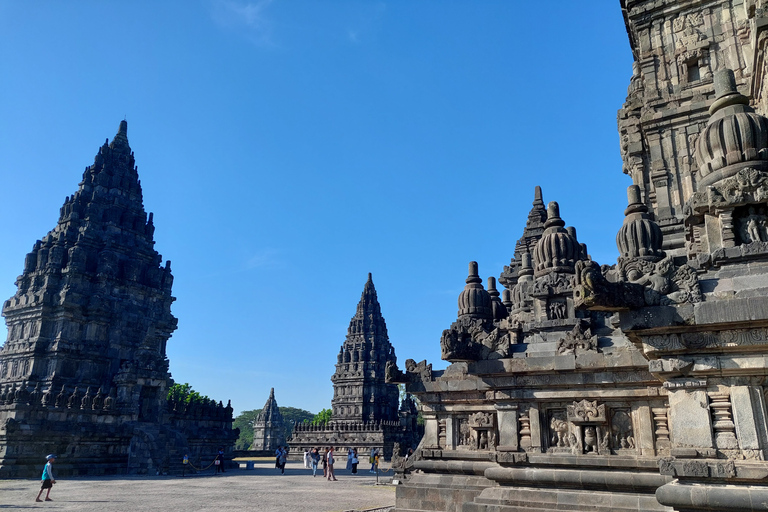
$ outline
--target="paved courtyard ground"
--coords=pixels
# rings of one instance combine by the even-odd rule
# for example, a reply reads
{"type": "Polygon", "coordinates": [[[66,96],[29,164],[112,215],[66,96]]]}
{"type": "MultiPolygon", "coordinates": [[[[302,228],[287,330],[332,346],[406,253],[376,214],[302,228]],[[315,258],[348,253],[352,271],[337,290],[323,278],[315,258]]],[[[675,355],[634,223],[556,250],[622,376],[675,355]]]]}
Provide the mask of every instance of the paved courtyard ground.
{"type": "Polygon", "coordinates": [[[260,462],[251,470],[229,470],[223,475],[213,476],[212,472],[190,477],[61,477],[51,492],[52,502],[35,503],[35,498],[40,487],[40,481],[31,479],[0,480],[0,510],[45,509],[55,511],[131,512],[148,511],[232,511],[247,510],[287,512],[336,512],[352,510],[363,510],[395,505],[395,491],[393,486],[376,485],[376,478],[364,469],[356,476],[343,469],[337,471],[338,482],[329,482],[320,476],[315,477],[298,462],[288,462],[284,477],[274,467],[274,463],[260,462]]]}

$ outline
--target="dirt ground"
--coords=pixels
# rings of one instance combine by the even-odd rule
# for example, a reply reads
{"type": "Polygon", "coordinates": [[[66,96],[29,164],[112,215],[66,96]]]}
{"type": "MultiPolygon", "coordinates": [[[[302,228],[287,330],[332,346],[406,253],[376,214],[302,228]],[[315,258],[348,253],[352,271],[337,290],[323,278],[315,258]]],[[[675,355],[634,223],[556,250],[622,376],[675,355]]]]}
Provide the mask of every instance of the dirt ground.
{"type": "MultiPolygon", "coordinates": [[[[305,511],[310,512],[337,512],[353,510],[362,510],[395,505],[395,487],[388,485],[376,485],[376,477],[363,468],[357,476],[344,469],[336,470],[338,481],[334,482],[322,478],[322,472],[316,477],[299,462],[288,462],[285,476],[274,468],[274,463],[259,461],[253,470],[236,469],[217,476],[211,471],[204,475],[181,477],[163,476],[141,477],[60,477],[51,492],[52,502],[35,503],[35,498],[40,488],[40,481],[32,479],[0,480],[0,510],[45,509],[59,511],[128,512],[151,511],[230,511],[249,510],[285,512],[305,511]]],[[[380,482],[387,481],[385,475],[380,475],[380,482]]]]}

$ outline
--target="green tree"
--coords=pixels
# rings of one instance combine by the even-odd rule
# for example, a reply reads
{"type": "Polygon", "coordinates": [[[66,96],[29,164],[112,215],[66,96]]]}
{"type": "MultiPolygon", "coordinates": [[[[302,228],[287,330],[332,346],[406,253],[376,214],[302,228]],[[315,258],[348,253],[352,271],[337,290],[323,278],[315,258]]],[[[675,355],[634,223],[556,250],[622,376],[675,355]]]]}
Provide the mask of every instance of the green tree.
{"type": "Polygon", "coordinates": [[[240,433],[235,445],[235,449],[240,450],[245,450],[249,449],[253,442],[253,422],[261,411],[261,409],[244,411],[235,418],[233,422],[233,428],[240,428],[240,433]]]}
{"type": "Polygon", "coordinates": [[[202,395],[198,392],[192,389],[191,385],[188,383],[181,384],[175,383],[168,390],[167,399],[185,403],[198,402],[210,400],[208,396],[202,395]]]}
{"type": "Polygon", "coordinates": [[[313,425],[321,425],[327,423],[331,420],[332,414],[332,410],[324,408],[312,418],[311,423],[313,425]]]}

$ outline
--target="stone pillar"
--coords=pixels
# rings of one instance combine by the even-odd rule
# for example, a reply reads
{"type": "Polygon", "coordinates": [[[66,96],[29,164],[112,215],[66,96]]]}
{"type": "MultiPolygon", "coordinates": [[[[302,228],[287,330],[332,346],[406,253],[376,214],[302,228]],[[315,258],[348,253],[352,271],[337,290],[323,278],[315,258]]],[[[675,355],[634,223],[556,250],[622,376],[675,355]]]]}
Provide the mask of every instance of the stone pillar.
{"type": "Polygon", "coordinates": [[[434,449],[439,448],[438,432],[439,428],[436,414],[433,412],[428,413],[422,412],[425,430],[421,445],[424,448],[434,449]]]}
{"type": "Polygon", "coordinates": [[[531,446],[530,451],[533,453],[542,453],[542,435],[540,417],[540,407],[538,403],[532,403],[529,409],[529,413],[531,436],[531,446]]]}
{"type": "Polygon", "coordinates": [[[707,395],[704,388],[692,389],[684,388],[680,389],[670,389],[668,394],[669,406],[668,419],[673,456],[676,449],[682,448],[707,449],[713,449],[712,427],[707,395]]]}
{"type": "Polygon", "coordinates": [[[654,445],[654,428],[650,404],[647,402],[642,402],[633,405],[632,416],[633,414],[635,425],[635,439],[637,447],[640,451],[641,456],[648,456],[652,457],[656,455],[654,445]]]}
{"type": "Polygon", "coordinates": [[[767,417],[765,404],[761,396],[761,388],[754,386],[735,386],[730,389],[730,397],[737,437],[740,449],[745,452],[745,456],[755,454],[754,458],[763,459],[764,451],[768,446],[768,435],[766,431],[767,417]]]}
{"type": "Polygon", "coordinates": [[[495,405],[497,412],[499,436],[497,451],[519,451],[518,421],[518,405],[514,404],[502,404],[500,403],[495,405]]]}
{"type": "Polygon", "coordinates": [[[446,446],[442,448],[446,449],[455,450],[456,446],[454,420],[453,416],[449,416],[445,418],[446,437],[446,446]]]}

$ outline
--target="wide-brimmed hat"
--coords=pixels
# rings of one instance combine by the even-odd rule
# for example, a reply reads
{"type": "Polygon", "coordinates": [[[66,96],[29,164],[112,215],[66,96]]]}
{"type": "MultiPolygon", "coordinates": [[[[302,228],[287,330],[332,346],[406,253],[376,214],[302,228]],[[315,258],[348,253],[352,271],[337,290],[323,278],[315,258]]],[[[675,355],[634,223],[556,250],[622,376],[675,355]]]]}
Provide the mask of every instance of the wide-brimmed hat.
{"type": "Polygon", "coordinates": [[[56,459],[58,457],[54,454],[50,454],[46,456],[46,460],[56,459]]]}

